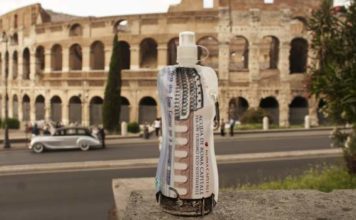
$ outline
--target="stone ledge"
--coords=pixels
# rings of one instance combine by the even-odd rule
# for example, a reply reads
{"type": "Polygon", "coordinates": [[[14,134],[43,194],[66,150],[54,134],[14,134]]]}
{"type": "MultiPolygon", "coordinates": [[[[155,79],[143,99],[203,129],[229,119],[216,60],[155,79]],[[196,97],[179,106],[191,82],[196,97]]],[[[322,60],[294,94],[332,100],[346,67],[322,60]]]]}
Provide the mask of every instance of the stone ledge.
{"type": "MultiPolygon", "coordinates": [[[[356,219],[356,190],[337,190],[330,193],[325,193],[313,190],[292,190],[288,191],[282,190],[268,190],[264,191],[231,191],[221,192],[219,196],[219,200],[214,212],[203,218],[208,220],[213,219],[237,219],[241,220],[262,219],[284,220],[285,219],[320,220],[327,220],[331,219],[340,220],[345,220],[356,219]]],[[[115,201],[119,219],[143,219],[147,220],[166,219],[195,219],[197,218],[176,217],[163,212],[156,202],[153,187],[153,178],[148,178],[144,179],[132,179],[114,180],[113,183],[115,201]]]]}

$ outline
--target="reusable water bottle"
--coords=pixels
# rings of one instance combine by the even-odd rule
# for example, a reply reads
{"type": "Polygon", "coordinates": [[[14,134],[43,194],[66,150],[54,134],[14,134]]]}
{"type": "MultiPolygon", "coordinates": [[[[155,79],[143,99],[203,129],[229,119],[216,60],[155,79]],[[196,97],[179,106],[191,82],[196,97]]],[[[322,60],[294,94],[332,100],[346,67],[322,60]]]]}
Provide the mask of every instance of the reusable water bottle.
{"type": "Polygon", "coordinates": [[[162,116],[162,138],[160,144],[160,157],[156,175],[156,194],[157,200],[164,211],[176,215],[192,216],[205,215],[212,211],[218,199],[218,174],[214,146],[213,130],[219,123],[217,99],[218,93],[218,81],[216,73],[212,68],[198,65],[198,47],[195,43],[195,32],[182,32],[179,36],[179,45],[177,49],[177,65],[164,67],[158,74],[158,91],[162,116]]]}

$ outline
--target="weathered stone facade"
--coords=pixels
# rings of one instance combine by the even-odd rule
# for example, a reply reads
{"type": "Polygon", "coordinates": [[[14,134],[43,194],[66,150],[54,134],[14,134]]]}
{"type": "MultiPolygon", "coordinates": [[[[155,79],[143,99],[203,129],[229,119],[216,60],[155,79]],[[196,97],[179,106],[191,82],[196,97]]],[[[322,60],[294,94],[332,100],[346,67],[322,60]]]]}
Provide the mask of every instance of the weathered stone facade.
{"type": "Polygon", "coordinates": [[[305,28],[305,20],[320,1],[298,0],[276,0],[270,5],[261,0],[214,0],[214,8],[205,9],[201,0],[182,0],[181,4],[172,6],[167,13],[103,17],[78,17],[45,10],[38,4],[28,6],[8,13],[0,17],[0,31],[8,37],[10,43],[0,43],[1,98],[1,116],[4,115],[6,68],[8,71],[9,116],[17,118],[21,121],[49,120],[60,121],[64,123],[79,122],[85,125],[101,123],[101,107],[110,59],[114,33],[118,32],[122,50],[121,59],[124,64],[122,93],[124,105],[122,119],[126,121],[152,121],[160,111],[156,89],[156,76],[158,69],[166,65],[174,64],[178,33],[187,30],[196,32],[197,43],[209,48],[210,56],[200,62],[204,65],[208,65],[216,69],[219,77],[221,114],[224,119],[239,117],[249,107],[261,107],[270,112],[273,122],[285,126],[302,122],[305,115],[310,114],[313,124],[318,124],[318,100],[307,97],[303,82],[307,66],[310,61],[310,36],[305,28]]]}

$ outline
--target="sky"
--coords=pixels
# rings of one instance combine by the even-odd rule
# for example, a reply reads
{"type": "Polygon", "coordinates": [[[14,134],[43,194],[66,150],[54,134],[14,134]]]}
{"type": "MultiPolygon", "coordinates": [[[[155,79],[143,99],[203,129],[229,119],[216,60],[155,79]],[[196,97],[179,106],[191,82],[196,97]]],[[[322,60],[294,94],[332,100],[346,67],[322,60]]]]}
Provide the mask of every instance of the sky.
{"type": "MultiPolygon", "coordinates": [[[[182,0],[0,0],[0,15],[4,14],[10,11],[26,5],[37,3],[41,3],[45,9],[50,9],[59,12],[82,16],[106,16],[113,15],[136,14],[144,13],[165,12],[167,11],[170,4],[177,4],[182,0]]],[[[207,7],[212,4],[212,0],[204,0],[207,7]]],[[[335,0],[338,4],[342,4],[348,0],[335,0]]]]}

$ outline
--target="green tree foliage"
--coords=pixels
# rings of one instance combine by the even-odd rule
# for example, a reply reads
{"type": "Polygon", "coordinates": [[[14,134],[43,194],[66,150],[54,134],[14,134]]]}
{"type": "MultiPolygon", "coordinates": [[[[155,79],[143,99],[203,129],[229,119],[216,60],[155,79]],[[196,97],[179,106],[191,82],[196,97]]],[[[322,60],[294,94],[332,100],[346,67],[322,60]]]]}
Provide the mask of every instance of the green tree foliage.
{"type": "Polygon", "coordinates": [[[333,0],[324,0],[319,9],[314,12],[308,22],[309,30],[313,33],[312,48],[315,52],[315,62],[311,69],[311,78],[309,87],[311,92],[319,97],[325,99],[327,105],[325,109],[326,115],[335,122],[339,124],[344,123],[356,124],[356,32],[356,4],[354,0],[348,9],[341,8],[333,8],[333,0]]]}
{"type": "Polygon", "coordinates": [[[116,34],[113,41],[113,47],[108,78],[105,90],[103,108],[103,122],[104,128],[110,131],[119,131],[120,127],[119,120],[120,122],[121,100],[121,74],[122,66],[121,59],[119,59],[120,50],[118,38],[118,35],[116,34]]]}

